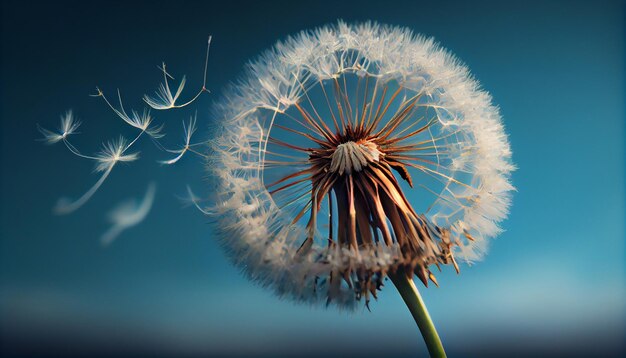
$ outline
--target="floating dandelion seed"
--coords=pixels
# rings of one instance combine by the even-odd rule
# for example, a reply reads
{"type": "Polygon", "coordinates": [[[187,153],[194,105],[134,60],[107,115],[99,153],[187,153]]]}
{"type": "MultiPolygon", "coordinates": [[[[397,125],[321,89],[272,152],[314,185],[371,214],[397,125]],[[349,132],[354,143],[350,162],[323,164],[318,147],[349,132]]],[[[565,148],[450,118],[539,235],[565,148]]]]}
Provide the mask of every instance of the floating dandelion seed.
{"type": "Polygon", "coordinates": [[[208,65],[208,61],[210,46],[212,39],[210,35],[208,39],[204,72],[204,80],[203,85],[199,92],[190,100],[185,103],[177,105],[176,102],[181,94],[186,83],[186,78],[184,75],[174,95],[172,93],[169,84],[169,79],[175,80],[166,70],[166,65],[164,62],[159,68],[163,73],[163,83],[160,84],[158,89],[155,94],[155,97],[151,97],[146,94],[142,99],[152,108],[158,110],[165,110],[184,107],[192,103],[204,92],[208,92],[206,85],[206,80],[208,65]]]}
{"type": "Polygon", "coordinates": [[[118,162],[130,162],[138,159],[138,153],[124,154],[130,147],[133,143],[128,143],[123,137],[119,137],[117,140],[106,142],[103,146],[102,151],[96,155],[98,163],[96,167],[96,171],[105,171],[116,164],[118,162]]]}
{"type": "Polygon", "coordinates": [[[150,183],[140,204],[135,200],[130,200],[122,203],[109,213],[109,217],[113,225],[109,230],[102,235],[101,240],[102,245],[107,246],[111,244],[123,231],[139,224],[146,218],[151,209],[156,191],[156,186],[154,183],[150,183]]]}
{"type": "Polygon", "coordinates": [[[450,264],[459,272],[458,257],[468,262],[479,259],[486,249],[487,239],[501,232],[497,224],[506,217],[510,201],[511,154],[497,108],[491,104],[491,98],[470,75],[468,69],[431,39],[413,34],[410,30],[369,23],[353,26],[341,22],[335,26],[327,26],[286,39],[248,65],[244,78],[228,90],[216,113],[218,123],[209,166],[219,194],[215,207],[199,208],[215,217],[221,240],[237,264],[254,280],[272,288],[281,296],[312,303],[318,302],[352,308],[362,299],[369,308],[370,295],[376,298],[386,276],[390,277],[411,309],[433,355],[445,354],[432,324],[411,279],[414,274],[427,286],[429,280],[437,283],[431,267],[450,264]]]}
{"type": "Polygon", "coordinates": [[[164,125],[155,126],[151,127],[153,119],[149,111],[145,109],[141,115],[136,111],[131,111],[130,117],[125,111],[119,90],[117,91],[119,104],[120,108],[118,109],[113,106],[108,100],[102,91],[98,88],[96,88],[97,92],[93,97],[102,97],[105,102],[113,112],[125,122],[131,126],[140,130],[146,133],[153,138],[158,139],[165,136],[161,132],[164,125]]]}
{"type": "MultiPolygon", "coordinates": [[[[107,98],[102,90],[96,88],[97,93],[91,97],[101,97],[109,108],[128,125],[140,130],[136,137],[130,142],[121,137],[117,140],[105,143],[101,152],[93,156],[85,155],[69,142],[68,137],[76,132],[80,124],[70,111],[61,117],[61,128],[56,132],[44,128],[38,127],[43,136],[42,140],[48,144],[54,144],[62,141],[71,153],[81,158],[91,160],[96,162],[95,172],[104,172],[96,183],[85,193],[79,198],[74,201],[66,198],[60,198],[53,210],[58,214],[68,214],[78,209],[88,201],[102,185],[118,162],[130,162],[138,159],[138,153],[127,153],[145,133],[151,138],[157,147],[169,152],[179,154],[176,158],[162,163],[172,164],[180,160],[185,153],[189,151],[206,158],[205,155],[191,148],[202,143],[191,143],[191,138],[196,129],[196,120],[194,116],[187,125],[183,121],[183,127],[185,135],[185,144],[183,148],[178,150],[170,150],[163,147],[157,140],[166,136],[162,133],[163,124],[153,125],[154,120],[149,110],[144,109],[142,113],[132,110],[130,115],[125,111],[120,91],[116,91],[120,108],[115,107],[107,98]]],[[[204,92],[209,92],[206,88],[206,80],[208,65],[208,58],[211,41],[211,36],[209,36],[207,46],[206,59],[204,69],[204,80],[202,88],[191,100],[181,105],[176,105],[175,102],[182,92],[185,82],[184,77],[175,95],[171,95],[167,78],[171,76],[166,72],[164,63],[162,68],[165,78],[165,84],[161,86],[162,101],[167,101],[167,104],[159,104],[147,96],[143,98],[152,108],[164,110],[184,107],[192,103],[204,92]]],[[[127,227],[120,224],[113,227],[112,237],[104,241],[113,240],[117,232],[127,227]]]]}
{"type": "Polygon", "coordinates": [[[95,171],[103,173],[99,180],[85,193],[79,199],[72,201],[67,198],[60,198],[54,210],[58,214],[67,214],[76,210],[86,203],[100,187],[104,182],[111,172],[114,166],[119,162],[130,162],[138,159],[138,153],[125,154],[134,141],[128,144],[123,137],[119,137],[117,140],[106,142],[103,146],[102,150],[94,157],[85,156],[77,152],[71,151],[75,154],[81,157],[95,160],[97,163],[95,171]]]}
{"type": "MultiPolygon", "coordinates": [[[[169,160],[163,161],[159,161],[163,164],[167,164],[170,165],[175,163],[179,161],[187,151],[195,151],[191,147],[191,139],[196,130],[196,116],[191,117],[188,124],[183,123],[183,127],[185,142],[184,146],[180,149],[174,150],[166,150],[171,153],[178,154],[175,158],[169,160]]],[[[200,152],[196,154],[202,155],[200,152]]]]}
{"type": "Polygon", "coordinates": [[[44,137],[42,140],[47,144],[53,144],[61,141],[65,141],[70,135],[75,134],[81,123],[75,119],[71,110],[70,110],[66,112],[66,114],[61,116],[61,124],[59,130],[56,132],[51,131],[41,127],[37,127],[44,137]]]}

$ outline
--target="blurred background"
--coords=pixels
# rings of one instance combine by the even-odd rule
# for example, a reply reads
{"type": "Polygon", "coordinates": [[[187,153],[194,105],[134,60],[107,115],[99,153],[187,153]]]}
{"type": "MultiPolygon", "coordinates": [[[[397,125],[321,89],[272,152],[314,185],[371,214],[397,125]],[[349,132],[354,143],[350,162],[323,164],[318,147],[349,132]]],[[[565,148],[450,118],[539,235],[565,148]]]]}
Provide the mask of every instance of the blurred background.
{"type": "Polygon", "coordinates": [[[160,166],[155,159],[167,159],[146,139],[139,145],[143,160],[116,167],[99,192],[82,208],[69,216],[55,216],[51,210],[59,196],[79,197],[97,178],[91,163],[72,156],[62,145],[47,146],[38,141],[37,125],[55,129],[59,116],[71,107],[83,124],[73,143],[87,154],[98,150],[101,142],[120,133],[130,138],[135,132],[115,117],[99,98],[89,97],[98,85],[113,98],[116,87],[121,89],[126,108],[142,108],[141,95],[152,92],[163,78],[157,67],[163,60],[174,77],[189,76],[185,98],[201,87],[207,34],[214,35],[208,67],[208,95],[203,95],[192,109],[153,114],[166,125],[166,145],[181,144],[181,122],[198,110],[199,138],[209,135],[210,107],[226,84],[235,80],[247,61],[289,34],[344,19],[349,22],[369,20],[407,27],[435,38],[464,61],[500,106],[518,169],[512,177],[517,190],[509,219],[503,223],[505,232],[493,242],[485,261],[462,268],[459,276],[449,267],[438,278],[441,288],[420,289],[451,357],[512,356],[623,356],[626,312],[624,152],[624,1],[452,1],[363,1],[355,2],[317,1],[242,2],[238,1],[154,1],[54,2],[8,1],[2,2],[0,225],[0,351],[3,356],[42,356],[371,357],[412,357],[426,354],[425,346],[399,295],[391,288],[383,290],[371,313],[365,309],[350,314],[333,309],[311,308],[275,298],[272,293],[247,281],[230,263],[214,239],[206,217],[180,203],[187,184],[206,194],[204,162],[189,154],[173,167],[160,166]],[[123,233],[113,244],[103,249],[99,237],[110,227],[105,214],[121,200],[142,197],[150,180],[158,184],[155,206],[142,224],[123,233]]]}

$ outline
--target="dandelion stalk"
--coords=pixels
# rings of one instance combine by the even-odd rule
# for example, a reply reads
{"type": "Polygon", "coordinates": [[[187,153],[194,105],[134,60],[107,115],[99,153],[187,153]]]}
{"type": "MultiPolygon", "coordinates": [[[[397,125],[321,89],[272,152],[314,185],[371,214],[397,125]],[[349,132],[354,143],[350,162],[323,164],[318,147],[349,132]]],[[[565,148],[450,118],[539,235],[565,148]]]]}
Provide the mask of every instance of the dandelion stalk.
{"type": "Polygon", "coordinates": [[[396,271],[398,272],[389,275],[389,277],[398,290],[400,294],[412,315],[424,339],[431,357],[447,357],[440,338],[423,300],[411,277],[401,270],[396,271]]]}

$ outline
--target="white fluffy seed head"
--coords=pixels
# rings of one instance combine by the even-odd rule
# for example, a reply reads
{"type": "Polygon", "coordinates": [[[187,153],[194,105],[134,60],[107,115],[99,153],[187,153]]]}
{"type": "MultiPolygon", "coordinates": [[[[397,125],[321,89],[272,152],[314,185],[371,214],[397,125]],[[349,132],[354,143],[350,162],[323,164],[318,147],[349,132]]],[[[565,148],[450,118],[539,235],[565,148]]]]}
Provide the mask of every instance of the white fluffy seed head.
{"type": "MultiPolygon", "coordinates": [[[[273,119],[306,99],[307,90],[319,83],[338,79],[347,74],[370,77],[382,84],[393,82],[404,89],[422,94],[436,114],[436,125],[440,133],[455,138],[442,154],[451,164],[444,180],[445,188],[437,194],[425,215],[433,225],[449,230],[455,253],[469,262],[480,259],[487,248],[487,240],[502,231],[498,225],[507,215],[511,200],[510,172],[514,169],[509,145],[497,107],[492,104],[490,95],[483,90],[464,65],[430,38],[417,35],[405,28],[380,25],[370,22],[353,25],[340,22],[335,25],[302,32],[277,43],[274,47],[249,64],[242,79],[227,90],[215,113],[218,122],[215,139],[211,143],[213,153],[209,166],[219,198],[210,212],[215,213],[218,235],[233,259],[252,279],[273,288],[279,295],[310,303],[325,303],[328,299],[342,307],[355,307],[355,292],[347,287],[319,278],[347,267],[362,267],[377,271],[392,267],[402,253],[398,245],[381,245],[353,250],[338,246],[329,247],[321,244],[326,239],[317,237],[306,255],[298,251],[308,231],[290,222],[294,210],[280,207],[269,192],[264,181],[268,138],[273,134],[273,119]]],[[[346,141],[332,155],[330,170],[346,173],[360,170],[381,156],[378,148],[346,141]]]]}

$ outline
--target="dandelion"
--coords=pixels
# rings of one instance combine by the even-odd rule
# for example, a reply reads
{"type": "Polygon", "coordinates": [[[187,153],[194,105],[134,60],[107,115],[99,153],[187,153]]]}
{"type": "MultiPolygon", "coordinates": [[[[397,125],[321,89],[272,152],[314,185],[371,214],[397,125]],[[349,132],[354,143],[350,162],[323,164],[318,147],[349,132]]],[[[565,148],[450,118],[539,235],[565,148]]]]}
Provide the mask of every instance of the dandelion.
{"type": "Polygon", "coordinates": [[[156,186],[154,183],[150,183],[144,196],[141,202],[139,203],[135,200],[130,200],[120,204],[110,212],[109,217],[113,225],[109,230],[102,235],[101,242],[103,246],[108,246],[125,230],[139,224],[146,218],[152,207],[156,190],[156,186]]]}
{"type": "Polygon", "coordinates": [[[209,168],[218,194],[215,205],[206,208],[193,203],[216,219],[217,232],[235,262],[254,280],[274,289],[278,295],[305,302],[353,308],[362,300],[369,309],[370,297],[376,298],[387,276],[395,284],[413,315],[433,356],[445,356],[441,342],[412,279],[415,274],[426,287],[430,281],[438,285],[432,269],[450,264],[459,273],[459,259],[468,262],[479,260],[487,248],[487,240],[502,231],[497,224],[506,217],[513,187],[510,183],[511,153],[498,110],[463,64],[431,39],[414,34],[410,30],[371,23],[352,25],[341,23],[302,33],[280,42],[248,65],[244,76],[226,92],[215,113],[218,125],[212,142],[209,168]]]}

